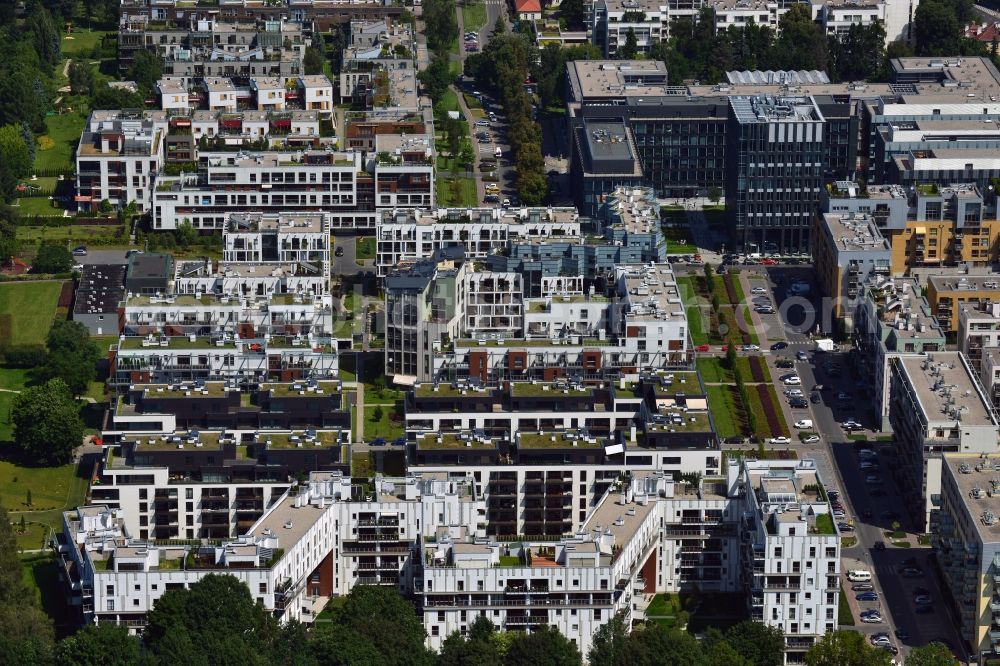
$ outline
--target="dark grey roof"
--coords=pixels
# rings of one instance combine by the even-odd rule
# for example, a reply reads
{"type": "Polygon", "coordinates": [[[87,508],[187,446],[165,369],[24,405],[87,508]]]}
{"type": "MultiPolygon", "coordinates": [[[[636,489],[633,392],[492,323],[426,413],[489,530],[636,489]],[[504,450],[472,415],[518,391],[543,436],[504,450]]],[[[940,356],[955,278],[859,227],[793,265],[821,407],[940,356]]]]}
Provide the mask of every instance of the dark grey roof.
{"type": "Polygon", "coordinates": [[[125,291],[124,286],[126,267],[120,264],[101,264],[97,265],[84,265],[79,285],[76,292],[74,311],[74,315],[102,314],[116,311],[118,305],[124,298],[125,291]]]}

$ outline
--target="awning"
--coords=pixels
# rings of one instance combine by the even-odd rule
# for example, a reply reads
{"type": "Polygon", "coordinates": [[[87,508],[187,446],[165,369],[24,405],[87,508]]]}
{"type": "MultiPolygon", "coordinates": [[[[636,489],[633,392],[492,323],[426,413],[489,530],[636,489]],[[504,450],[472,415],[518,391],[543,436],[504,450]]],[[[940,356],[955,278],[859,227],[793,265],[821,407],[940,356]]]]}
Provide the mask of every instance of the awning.
{"type": "Polygon", "coordinates": [[[77,195],[73,198],[75,202],[91,202],[93,199],[93,197],[89,195],[77,195]]]}

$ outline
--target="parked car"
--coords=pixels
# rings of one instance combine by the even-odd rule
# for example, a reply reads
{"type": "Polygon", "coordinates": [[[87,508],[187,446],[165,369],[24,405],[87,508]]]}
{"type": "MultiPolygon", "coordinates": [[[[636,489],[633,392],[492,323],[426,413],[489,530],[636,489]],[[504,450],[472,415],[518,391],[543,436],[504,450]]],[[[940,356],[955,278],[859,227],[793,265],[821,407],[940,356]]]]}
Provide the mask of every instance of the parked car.
{"type": "Polygon", "coordinates": [[[343,256],[344,252],[344,251],[343,247],[337,247],[335,250],[335,256],[338,257],[343,256]]]}
{"type": "Polygon", "coordinates": [[[801,361],[805,361],[808,360],[808,356],[806,352],[804,351],[798,351],[796,355],[797,360],[801,361]]]}
{"type": "Polygon", "coordinates": [[[802,397],[803,393],[801,389],[793,388],[787,388],[782,393],[788,397],[802,397]]]}
{"type": "Polygon", "coordinates": [[[765,266],[772,266],[777,265],[777,261],[773,259],[769,258],[764,258],[760,263],[765,266]]]}
{"type": "Polygon", "coordinates": [[[778,359],[775,364],[777,368],[782,369],[794,368],[794,362],[789,359],[778,359]]]}
{"type": "Polygon", "coordinates": [[[407,442],[407,440],[405,436],[403,437],[397,437],[397,438],[393,440],[392,444],[395,446],[405,446],[407,442]]]}
{"type": "Polygon", "coordinates": [[[773,437],[768,441],[773,445],[781,445],[790,444],[791,442],[790,438],[782,436],[777,437],[773,437]]]}
{"type": "Polygon", "coordinates": [[[881,615],[878,611],[874,611],[867,613],[861,613],[861,621],[865,623],[882,623],[883,619],[881,615]]]}
{"type": "Polygon", "coordinates": [[[861,601],[878,601],[879,597],[877,592],[871,591],[863,592],[856,595],[856,600],[861,601]]]}
{"type": "Polygon", "coordinates": [[[802,419],[797,421],[793,424],[794,428],[802,430],[809,429],[813,427],[813,421],[810,419],[802,419]]]}
{"type": "Polygon", "coordinates": [[[710,350],[710,346],[706,344],[704,344],[696,346],[696,351],[704,353],[704,352],[708,352],[710,350]]]}
{"type": "Polygon", "coordinates": [[[760,314],[775,314],[775,310],[771,307],[767,306],[757,306],[754,311],[760,314]]]}
{"type": "Polygon", "coordinates": [[[904,629],[896,629],[894,632],[895,637],[901,641],[909,640],[910,636],[909,632],[904,629]]]}
{"type": "Polygon", "coordinates": [[[741,436],[732,436],[734,437],[729,437],[724,440],[724,443],[729,444],[735,444],[740,445],[745,443],[745,438],[741,436]]]}
{"type": "Polygon", "coordinates": [[[86,256],[88,253],[86,246],[78,246],[72,250],[72,256],[86,256]]]}
{"type": "Polygon", "coordinates": [[[801,385],[801,379],[796,375],[787,375],[781,379],[784,384],[793,386],[797,385],[801,385]]]}
{"type": "Polygon", "coordinates": [[[802,442],[806,444],[818,443],[821,438],[817,435],[809,435],[802,439],[802,442]]]}
{"type": "Polygon", "coordinates": [[[751,294],[756,295],[762,295],[767,294],[767,288],[760,286],[756,286],[751,290],[751,294]]]}
{"type": "Polygon", "coordinates": [[[806,409],[808,406],[808,402],[804,398],[800,397],[795,397],[790,400],[790,407],[797,409],[806,409]]]}
{"type": "Polygon", "coordinates": [[[742,345],[740,348],[743,351],[760,351],[760,346],[753,344],[742,345]]]}
{"type": "Polygon", "coordinates": [[[887,642],[891,642],[889,634],[885,632],[880,632],[870,635],[869,639],[873,645],[878,643],[887,642]]]}
{"type": "Polygon", "coordinates": [[[382,446],[386,445],[386,439],[380,437],[375,439],[371,442],[371,446],[382,446]]]}
{"type": "MultiPolygon", "coordinates": [[[[855,532],[855,528],[852,524],[841,522],[843,523],[838,523],[838,528],[843,532],[855,532]]],[[[853,586],[851,590],[860,591],[867,591],[858,588],[857,586],[853,586]]],[[[869,585],[867,584],[857,584],[860,585],[869,585]]],[[[874,589],[872,588],[866,588],[869,589],[874,589]]]]}

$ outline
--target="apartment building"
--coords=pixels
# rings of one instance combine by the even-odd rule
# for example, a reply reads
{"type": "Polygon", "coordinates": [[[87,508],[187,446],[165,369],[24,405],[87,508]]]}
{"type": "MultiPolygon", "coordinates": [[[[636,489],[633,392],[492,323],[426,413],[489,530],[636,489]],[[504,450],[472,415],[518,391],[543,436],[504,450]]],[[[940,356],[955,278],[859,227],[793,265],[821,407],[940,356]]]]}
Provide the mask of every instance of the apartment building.
{"type": "Polygon", "coordinates": [[[996,452],[1000,430],[993,405],[978,379],[978,375],[961,352],[936,352],[922,357],[908,356],[893,358],[891,362],[890,417],[894,435],[894,446],[898,455],[893,472],[903,493],[904,505],[909,507],[921,531],[933,532],[940,503],[943,454],[950,453],[989,454],[996,452]]]}
{"type": "Polygon", "coordinates": [[[166,132],[165,114],[128,111],[92,111],[89,117],[75,154],[76,166],[76,202],[79,210],[96,212],[104,200],[116,208],[123,208],[134,202],[139,212],[150,211],[155,176],[164,162],[164,139],[166,132]]]}
{"type": "Polygon", "coordinates": [[[876,275],[887,276],[891,273],[891,249],[889,244],[882,236],[873,218],[862,214],[848,213],[841,215],[826,213],[816,217],[815,226],[811,235],[813,264],[820,289],[832,305],[832,317],[841,324],[844,333],[849,335],[853,327],[854,313],[862,296],[863,285],[876,275]]]}
{"type": "Polygon", "coordinates": [[[297,77],[297,88],[304,109],[318,111],[325,117],[332,113],[334,103],[333,98],[333,88],[332,83],[324,74],[301,76],[297,77]]]}
{"type": "Polygon", "coordinates": [[[436,195],[433,136],[428,134],[413,135],[397,134],[380,134],[375,137],[374,178],[376,205],[381,208],[435,208],[436,195]]]}
{"type": "Polygon", "coordinates": [[[306,48],[311,42],[302,22],[288,20],[286,15],[259,21],[225,20],[216,12],[187,9],[169,17],[156,15],[155,11],[129,12],[123,10],[119,24],[120,45],[118,65],[122,73],[128,70],[140,50],[149,50],[163,59],[164,73],[170,76],[191,77],[237,76],[247,78],[258,76],[288,77],[303,73],[302,62],[306,48]]]}
{"type": "MultiPolygon", "coordinates": [[[[661,472],[612,472],[580,530],[557,540],[528,537],[484,539],[491,517],[488,498],[504,486],[430,473],[380,480],[375,493],[367,496],[351,479],[337,472],[314,472],[297,490],[281,493],[242,535],[210,545],[165,545],[133,537],[122,516],[130,510],[91,505],[66,513],[58,553],[72,575],[71,594],[86,622],[112,622],[138,629],[160,594],[213,572],[231,571],[249,585],[252,594],[281,620],[311,622],[333,595],[347,593],[355,584],[386,584],[416,596],[431,648],[481,614],[508,631],[554,625],[585,651],[593,632],[620,611],[629,623],[641,621],[655,592],[684,590],[745,592],[752,616],[783,629],[788,641],[788,662],[795,662],[815,639],[836,627],[839,542],[813,461],[731,461],[723,472],[692,482],[675,482],[661,472]]],[[[528,472],[524,482],[532,489],[557,481],[551,472],[528,472]]]]}
{"type": "Polygon", "coordinates": [[[921,355],[945,350],[946,341],[944,332],[933,315],[926,298],[921,295],[921,286],[915,278],[901,278],[887,279],[877,276],[862,285],[862,293],[853,317],[853,340],[858,352],[861,375],[873,401],[871,407],[874,411],[876,430],[891,431],[889,416],[890,364],[892,358],[907,355],[921,355]]]}
{"type": "Polygon", "coordinates": [[[378,136],[384,134],[425,135],[433,132],[433,115],[430,109],[425,108],[416,113],[393,109],[382,109],[362,111],[345,111],[344,116],[344,125],[345,149],[370,152],[375,150],[375,142],[378,136]]]}
{"type": "Polygon", "coordinates": [[[575,238],[581,235],[579,215],[573,207],[507,209],[497,208],[475,208],[471,209],[441,208],[381,211],[376,228],[376,273],[384,276],[398,264],[430,258],[439,250],[460,247],[469,259],[484,260],[514,240],[575,238]]]}
{"type": "Polygon", "coordinates": [[[349,43],[343,52],[339,83],[340,101],[370,106],[374,101],[376,83],[379,73],[386,73],[398,70],[411,72],[415,71],[414,58],[416,50],[411,27],[404,24],[387,24],[385,20],[375,21],[352,21],[349,28],[349,43]]]}
{"type": "Polygon", "coordinates": [[[946,186],[923,184],[907,189],[899,185],[868,186],[864,189],[852,182],[838,182],[829,187],[821,203],[825,211],[871,215],[882,235],[892,247],[892,271],[894,275],[904,275],[916,267],[965,265],[975,267],[989,266],[995,259],[999,242],[1000,224],[995,218],[995,210],[976,185],[969,183],[950,184],[946,186]]]}
{"type": "Polygon", "coordinates": [[[927,299],[942,328],[949,333],[956,333],[959,329],[959,319],[962,303],[988,303],[1000,300],[1000,281],[994,276],[987,275],[983,276],[963,275],[958,276],[938,275],[929,275],[927,279],[927,299]]]}
{"type": "Polygon", "coordinates": [[[286,86],[278,77],[251,77],[250,82],[250,88],[255,106],[257,111],[266,112],[274,111],[279,112],[285,110],[286,102],[285,98],[286,86]]]}
{"type": "Polygon", "coordinates": [[[941,499],[936,532],[931,543],[947,589],[945,600],[959,621],[959,634],[967,650],[988,659],[1000,654],[1000,618],[996,617],[995,609],[1000,602],[1000,592],[996,578],[1000,569],[1000,525],[997,521],[1000,510],[996,480],[998,461],[996,456],[947,454],[943,462],[941,499]]]}
{"type": "Polygon", "coordinates": [[[980,303],[969,302],[959,303],[959,325],[956,338],[958,349],[966,355],[972,367],[978,370],[980,379],[995,407],[1000,403],[1000,376],[997,372],[997,362],[1000,356],[1000,303],[985,301],[980,303]]]}
{"type": "Polygon", "coordinates": [[[735,149],[727,155],[726,193],[728,225],[737,250],[752,253],[781,253],[808,252],[812,221],[818,206],[824,171],[824,134],[827,130],[822,112],[812,97],[798,96],[764,96],[748,97],[730,97],[731,114],[729,122],[728,145],[735,149]]]}
{"type": "Polygon", "coordinates": [[[614,57],[625,43],[630,32],[634,38],[637,51],[641,53],[647,53],[653,44],[666,40],[669,32],[668,9],[666,4],[657,0],[598,0],[593,7],[593,32],[595,44],[603,48],[604,57],[614,57]]]}
{"type": "Polygon", "coordinates": [[[330,211],[351,216],[358,214],[362,187],[360,182],[365,175],[361,154],[318,151],[304,151],[300,153],[274,152],[246,153],[201,153],[199,159],[204,168],[195,173],[173,176],[159,175],[153,198],[153,229],[174,230],[184,221],[190,222],[196,229],[221,230],[230,213],[262,212],[266,213],[330,211]]]}

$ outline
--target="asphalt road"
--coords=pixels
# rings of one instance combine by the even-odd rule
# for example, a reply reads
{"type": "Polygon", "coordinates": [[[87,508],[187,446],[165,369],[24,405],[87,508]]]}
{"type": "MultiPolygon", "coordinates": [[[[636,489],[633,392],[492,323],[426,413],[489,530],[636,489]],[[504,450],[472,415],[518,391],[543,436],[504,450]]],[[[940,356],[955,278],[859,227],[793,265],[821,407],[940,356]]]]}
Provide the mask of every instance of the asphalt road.
{"type": "MultiPolygon", "coordinates": [[[[867,472],[860,471],[859,445],[849,440],[839,424],[852,417],[867,427],[872,410],[863,408],[870,398],[863,386],[863,378],[855,372],[851,349],[836,353],[815,352],[808,332],[829,330],[830,323],[823,320],[823,303],[817,294],[811,266],[791,267],[746,267],[753,272],[766,273],[769,295],[778,314],[762,315],[761,344],[772,367],[772,374],[788,420],[811,419],[822,441],[814,445],[793,444],[801,458],[814,458],[828,488],[839,488],[847,517],[836,522],[852,521],[855,529],[856,545],[841,550],[844,591],[858,623],[854,628],[867,635],[902,630],[909,636],[903,640],[892,637],[903,656],[913,647],[940,638],[960,647],[956,624],[935,573],[929,547],[903,549],[892,546],[884,534],[897,519],[908,532],[917,530],[900,498],[895,479],[886,471],[894,467],[891,442],[865,445],[877,451],[880,464],[879,483],[866,483],[867,472]],[[822,385],[820,404],[810,402],[806,410],[791,410],[783,396],[780,376],[793,372],[800,376],[802,392],[809,396],[814,385],[822,385]],[[845,574],[849,569],[870,569],[879,601],[858,603],[845,574]],[[916,614],[913,596],[922,587],[934,599],[934,613],[916,614]],[[808,298],[789,297],[786,290],[793,281],[805,281],[813,285],[808,298]],[[885,621],[877,624],[860,623],[858,609],[879,608],[885,621]],[[898,572],[911,557],[924,575],[906,579],[898,572]],[[780,357],[794,360],[794,370],[777,370],[772,363],[780,357]],[[766,345],[783,338],[789,347],[771,352],[766,345]],[[807,361],[796,360],[798,351],[807,351],[807,361]],[[886,542],[885,550],[875,550],[876,542],[886,542]],[[945,614],[951,619],[942,623],[945,614]]],[[[873,441],[875,433],[865,431],[873,441]]]]}

